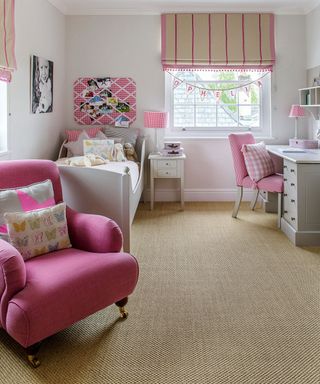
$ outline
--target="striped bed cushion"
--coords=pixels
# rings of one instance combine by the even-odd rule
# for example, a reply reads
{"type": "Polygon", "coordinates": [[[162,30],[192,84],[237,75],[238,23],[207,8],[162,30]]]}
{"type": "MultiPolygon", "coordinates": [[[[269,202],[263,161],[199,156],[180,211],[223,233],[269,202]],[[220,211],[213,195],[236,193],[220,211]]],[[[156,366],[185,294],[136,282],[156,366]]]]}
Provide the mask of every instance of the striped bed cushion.
{"type": "Polygon", "coordinates": [[[123,143],[129,143],[133,145],[135,148],[137,138],[138,136],[138,130],[134,129],[118,127],[112,128],[114,127],[106,127],[103,131],[107,138],[113,138],[113,139],[117,138],[121,138],[123,141],[123,143]]]}
{"type": "Polygon", "coordinates": [[[274,165],[270,156],[263,142],[253,144],[244,144],[241,149],[244,156],[244,158],[249,177],[256,182],[260,180],[265,177],[269,176],[275,173],[274,165]]]}
{"type": "Polygon", "coordinates": [[[66,134],[68,142],[72,142],[77,141],[80,135],[83,131],[84,130],[88,134],[89,138],[93,138],[96,137],[97,134],[100,130],[101,132],[101,127],[91,127],[89,128],[83,129],[67,130],[66,129],[66,134]]]}

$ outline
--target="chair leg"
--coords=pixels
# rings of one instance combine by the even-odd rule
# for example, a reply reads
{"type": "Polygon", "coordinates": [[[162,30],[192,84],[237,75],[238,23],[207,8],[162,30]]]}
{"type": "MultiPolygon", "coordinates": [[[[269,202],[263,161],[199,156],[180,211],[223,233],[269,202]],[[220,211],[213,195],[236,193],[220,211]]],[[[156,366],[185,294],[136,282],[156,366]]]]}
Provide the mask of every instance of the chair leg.
{"type": "Polygon", "coordinates": [[[250,206],[251,210],[254,210],[258,199],[259,193],[259,189],[255,189],[257,190],[254,190],[254,195],[251,201],[250,206]]]}
{"type": "Polygon", "coordinates": [[[278,193],[278,209],[277,220],[277,224],[278,228],[281,228],[281,221],[283,205],[282,199],[283,201],[283,197],[282,193],[278,193]]]}
{"type": "Polygon", "coordinates": [[[243,187],[241,186],[237,188],[237,198],[235,202],[232,214],[233,219],[234,218],[236,218],[238,213],[239,209],[243,194],[243,187]]]}
{"type": "Polygon", "coordinates": [[[119,308],[120,313],[120,317],[123,319],[126,319],[128,316],[128,312],[125,308],[126,303],[127,305],[128,299],[127,297],[115,303],[119,308]]]}
{"type": "Polygon", "coordinates": [[[33,368],[35,368],[39,367],[41,363],[37,356],[37,354],[40,348],[41,344],[41,342],[39,342],[26,348],[27,357],[28,361],[33,368]]]}

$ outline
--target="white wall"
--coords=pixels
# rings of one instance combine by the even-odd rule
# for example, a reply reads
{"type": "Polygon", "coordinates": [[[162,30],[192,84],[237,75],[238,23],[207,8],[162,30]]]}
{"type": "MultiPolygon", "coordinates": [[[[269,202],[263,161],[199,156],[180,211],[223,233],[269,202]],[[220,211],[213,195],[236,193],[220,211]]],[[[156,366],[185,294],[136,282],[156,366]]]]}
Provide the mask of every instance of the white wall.
{"type": "MultiPolygon", "coordinates": [[[[313,86],[312,79],[320,76],[320,38],[319,40],[320,32],[320,6],[316,8],[306,16],[306,32],[307,58],[306,67],[308,71],[308,86],[313,86]]],[[[320,120],[315,120],[311,117],[309,120],[309,135],[311,138],[315,138],[315,134],[318,128],[320,128],[320,120]]]]}
{"type": "MultiPolygon", "coordinates": [[[[143,127],[143,111],[149,109],[162,110],[165,104],[164,93],[164,76],[160,63],[160,16],[68,16],[67,24],[67,128],[80,127],[73,121],[72,85],[74,80],[81,76],[131,76],[137,83],[137,120],[132,127],[143,127]]],[[[269,141],[275,143],[286,143],[293,133],[295,123],[288,118],[290,105],[298,102],[298,89],[304,86],[306,81],[305,66],[305,16],[276,16],[276,43],[277,63],[273,74],[272,87],[272,123],[274,140],[269,141]]],[[[186,198],[190,200],[224,200],[233,199],[235,187],[233,166],[228,142],[224,139],[193,140],[182,140],[187,156],[185,175],[186,198]]],[[[165,200],[174,197],[173,190],[177,187],[173,181],[158,180],[158,198],[165,200]]]]}
{"type": "Polygon", "coordinates": [[[65,23],[65,16],[49,3],[43,0],[17,0],[16,7],[15,25],[16,29],[16,56],[18,69],[14,73],[12,82],[9,87],[9,109],[11,113],[9,120],[9,148],[12,159],[25,158],[50,158],[54,159],[57,155],[58,146],[61,140],[60,135],[65,126],[65,23]],[[32,114],[30,106],[30,58],[32,54],[44,57],[54,62],[53,97],[53,112],[44,114],[32,114]]]}

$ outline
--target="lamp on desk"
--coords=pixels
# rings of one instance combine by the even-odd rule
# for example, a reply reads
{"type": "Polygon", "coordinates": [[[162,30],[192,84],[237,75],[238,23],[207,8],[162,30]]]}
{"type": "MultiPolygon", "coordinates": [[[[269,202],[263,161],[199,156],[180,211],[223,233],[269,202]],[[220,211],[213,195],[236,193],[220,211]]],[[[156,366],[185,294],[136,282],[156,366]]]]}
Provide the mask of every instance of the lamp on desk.
{"type": "Polygon", "coordinates": [[[304,108],[299,105],[292,105],[290,110],[289,117],[294,117],[295,119],[295,134],[294,139],[298,139],[298,118],[300,117],[304,117],[305,115],[304,108]]]}
{"type": "Polygon", "coordinates": [[[154,128],[155,130],[155,151],[159,153],[158,142],[158,129],[163,129],[167,127],[168,121],[168,116],[169,116],[168,112],[150,111],[145,111],[144,114],[144,127],[147,128],[154,128]]]}
{"type": "Polygon", "coordinates": [[[299,117],[303,117],[305,116],[305,112],[304,108],[299,105],[292,105],[290,110],[289,117],[294,117],[295,119],[295,136],[293,139],[289,139],[289,146],[293,147],[309,149],[313,149],[318,148],[318,141],[316,140],[299,139],[298,136],[298,119],[299,117]]]}

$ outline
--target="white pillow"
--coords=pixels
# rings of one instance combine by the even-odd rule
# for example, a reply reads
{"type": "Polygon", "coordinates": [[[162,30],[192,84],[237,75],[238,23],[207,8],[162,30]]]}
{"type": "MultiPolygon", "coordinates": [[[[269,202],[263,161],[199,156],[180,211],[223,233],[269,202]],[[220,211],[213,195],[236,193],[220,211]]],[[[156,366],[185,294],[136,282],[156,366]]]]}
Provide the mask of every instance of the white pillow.
{"type": "Polygon", "coordinates": [[[84,140],[83,143],[83,147],[84,155],[88,155],[92,154],[94,155],[101,156],[103,159],[112,161],[113,159],[114,141],[109,139],[103,140],[99,140],[92,139],[88,140],[84,140]]]}
{"type": "Polygon", "coordinates": [[[83,141],[89,139],[89,135],[83,130],[76,141],[67,142],[67,143],[63,145],[70,151],[72,156],[82,156],[84,155],[83,146],[83,141]]]}

